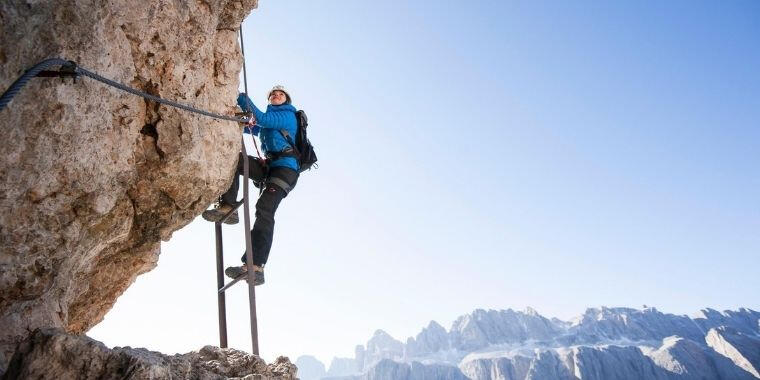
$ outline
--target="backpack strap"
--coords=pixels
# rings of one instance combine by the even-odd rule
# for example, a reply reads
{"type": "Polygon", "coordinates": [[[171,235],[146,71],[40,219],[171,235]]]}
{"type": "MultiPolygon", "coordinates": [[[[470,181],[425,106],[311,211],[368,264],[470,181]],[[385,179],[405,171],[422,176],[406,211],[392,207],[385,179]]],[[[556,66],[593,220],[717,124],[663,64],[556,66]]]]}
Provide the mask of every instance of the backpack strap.
{"type": "Polygon", "coordinates": [[[280,134],[281,134],[286,141],[293,149],[297,150],[297,149],[294,142],[293,141],[287,130],[283,129],[279,129],[280,134]]]}
{"type": "MultiPolygon", "coordinates": [[[[268,159],[273,161],[280,158],[285,157],[293,157],[300,162],[301,153],[298,149],[295,143],[287,130],[283,128],[278,130],[285,140],[291,147],[283,150],[284,151],[268,153],[265,155],[268,159]]],[[[298,115],[296,113],[296,119],[297,131],[301,127],[298,115]]]]}
{"type": "Polygon", "coordinates": [[[281,128],[279,131],[286,141],[291,147],[279,152],[268,152],[266,156],[271,160],[275,160],[284,157],[293,157],[299,160],[301,155],[292,139],[289,134],[287,130],[281,128]]]}

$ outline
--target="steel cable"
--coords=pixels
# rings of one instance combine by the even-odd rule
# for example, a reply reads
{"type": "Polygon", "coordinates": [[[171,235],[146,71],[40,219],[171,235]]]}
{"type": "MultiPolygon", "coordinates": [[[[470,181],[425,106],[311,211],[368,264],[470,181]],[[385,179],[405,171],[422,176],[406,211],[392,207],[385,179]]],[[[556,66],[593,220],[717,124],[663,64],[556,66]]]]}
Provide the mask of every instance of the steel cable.
{"type": "MultiPolygon", "coordinates": [[[[94,72],[78,66],[72,61],[68,61],[58,58],[52,58],[41,62],[25,72],[20,78],[16,80],[0,98],[0,111],[2,111],[13,98],[27,83],[31,79],[35,77],[46,68],[51,66],[58,65],[65,67],[72,67],[75,74],[82,75],[103,83],[110,86],[137,96],[162,104],[209,117],[217,119],[245,123],[250,119],[246,117],[229,116],[198,109],[189,105],[165,99],[128,86],[110,79],[104,77],[94,72]]],[[[67,74],[63,70],[61,74],[67,74]]]]}

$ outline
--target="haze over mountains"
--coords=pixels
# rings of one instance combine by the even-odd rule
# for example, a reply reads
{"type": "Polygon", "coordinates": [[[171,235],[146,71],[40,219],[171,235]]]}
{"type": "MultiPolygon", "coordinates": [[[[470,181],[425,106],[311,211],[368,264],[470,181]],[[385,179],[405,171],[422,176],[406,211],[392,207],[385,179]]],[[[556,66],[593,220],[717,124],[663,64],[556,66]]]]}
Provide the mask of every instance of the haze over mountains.
{"type": "Polygon", "coordinates": [[[403,343],[378,329],[366,345],[357,345],[354,358],[334,358],[328,369],[311,355],[298,358],[299,377],[304,380],[371,379],[415,380],[420,379],[502,379],[506,380],[585,379],[760,379],[760,312],[744,308],[734,311],[702,310],[692,317],[663,313],[654,308],[639,309],[602,307],[589,309],[582,315],[571,321],[547,318],[530,308],[524,311],[479,309],[458,318],[448,330],[433,320],[419,334],[403,343]]]}

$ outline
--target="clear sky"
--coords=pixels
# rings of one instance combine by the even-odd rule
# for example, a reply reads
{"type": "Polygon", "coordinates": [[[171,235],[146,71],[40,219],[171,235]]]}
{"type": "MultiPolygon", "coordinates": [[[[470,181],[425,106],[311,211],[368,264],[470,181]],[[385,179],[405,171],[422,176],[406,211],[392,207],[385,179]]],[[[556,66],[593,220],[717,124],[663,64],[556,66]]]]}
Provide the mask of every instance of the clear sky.
{"type": "MultiPolygon", "coordinates": [[[[265,360],[311,353],[327,363],[334,356],[349,356],[380,327],[401,341],[416,334],[432,319],[448,327],[455,318],[476,308],[523,309],[529,305],[547,317],[572,318],[589,307],[646,305],[677,314],[691,314],[704,307],[760,309],[760,40],[760,1],[714,1],[450,1],[262,0],[244,24],[249,86],[253,100],[262,108],[270,86],[283,83],[290,91],[296,106],[308,112],[311,138],[320,159],[320,169],[306,173],[278,211],[274,247],[266,270],[267,284],[257,290],[261,349],[265,360]]],[[[218,345],[213,225],[199,218],[163,244],[158,268],[138,279],[90,335],[110,346],[139,346],[168,353],[193,351],[206,344],[218,345]]],[[[231,346],[250,351],[246,287],[238,286],[227,294],[231,346]]],[[[225,228],[226,263],[236,263],[244,246],[242,225],[225,228]]]]}

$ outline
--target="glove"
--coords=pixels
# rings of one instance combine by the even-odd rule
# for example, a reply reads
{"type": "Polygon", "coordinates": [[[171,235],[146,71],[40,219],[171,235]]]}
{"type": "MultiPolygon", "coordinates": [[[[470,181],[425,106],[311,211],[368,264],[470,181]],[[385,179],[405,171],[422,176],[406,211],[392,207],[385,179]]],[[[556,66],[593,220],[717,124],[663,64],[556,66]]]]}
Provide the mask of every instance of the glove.
{"type": "Polygon", "coordinates": [[[237,103],[240,108],[245,112],[253,112],[253,107],[252,102],[249,97],[245,94],[244,93],[240,93],[237,99],[237,103]]]}
{"type": "Polygon", "coordinates": [[[251,135],[258,136],[258,134],[259,134],[261,127],[257,125],[248,125],[243,129],[244,133],[253,134],[251,135]]]}

